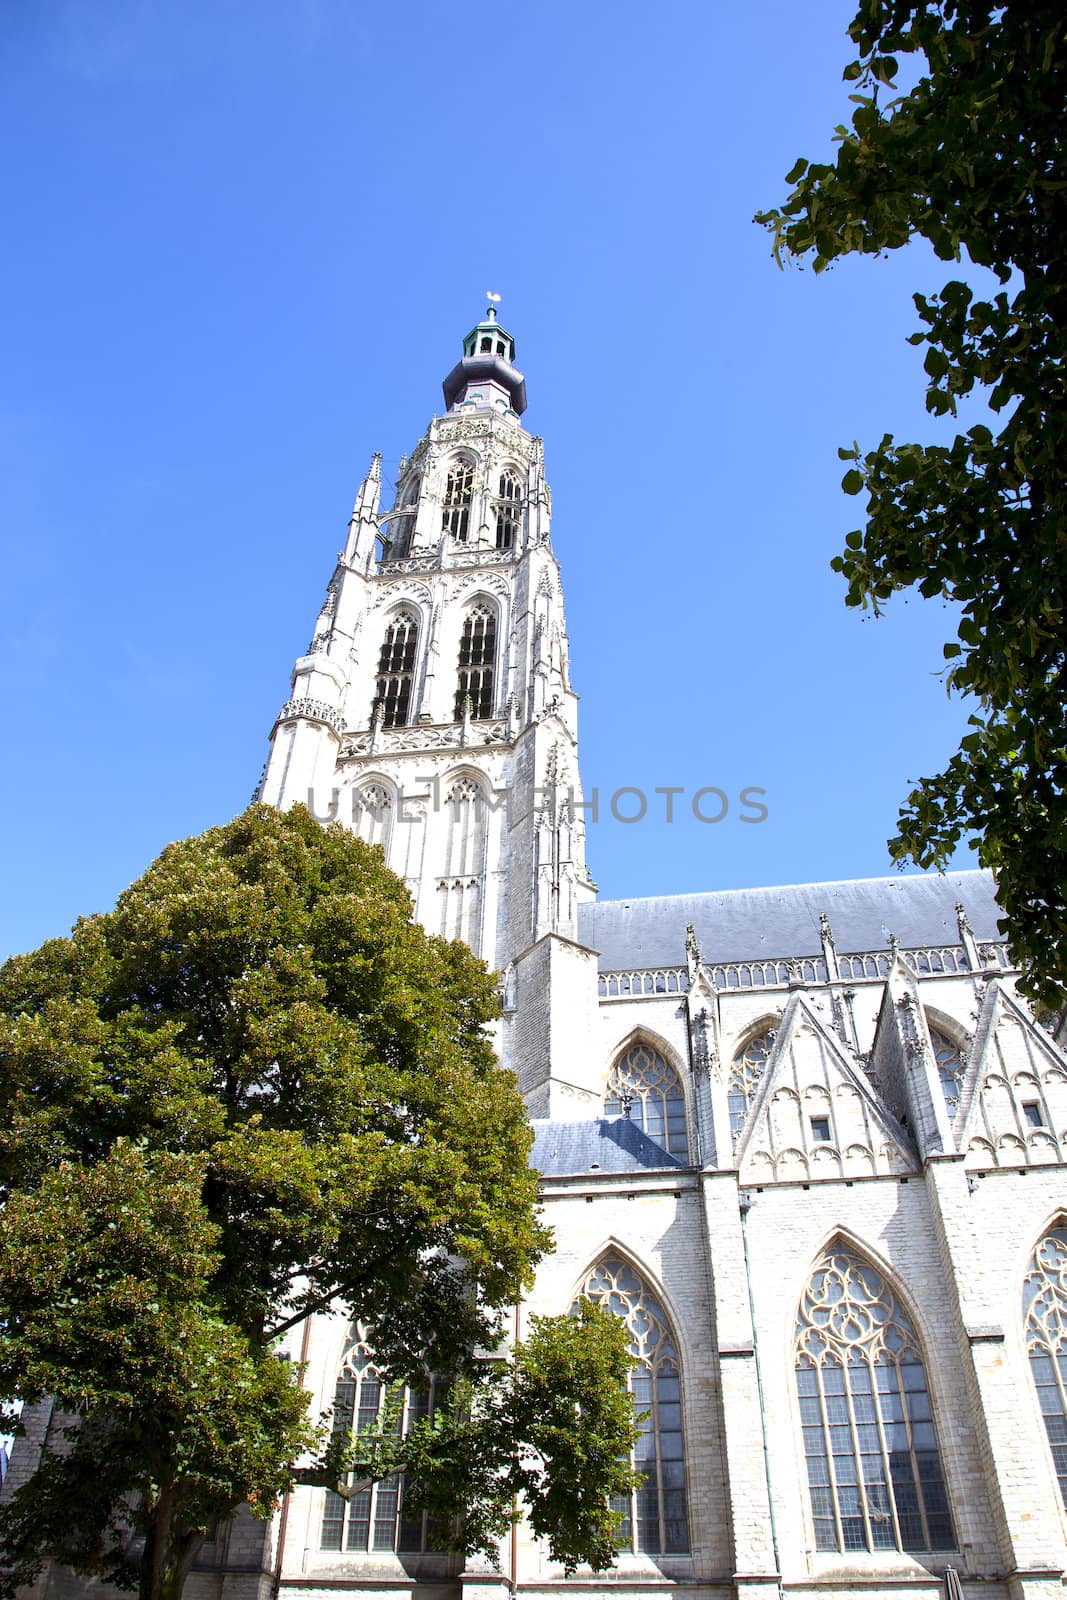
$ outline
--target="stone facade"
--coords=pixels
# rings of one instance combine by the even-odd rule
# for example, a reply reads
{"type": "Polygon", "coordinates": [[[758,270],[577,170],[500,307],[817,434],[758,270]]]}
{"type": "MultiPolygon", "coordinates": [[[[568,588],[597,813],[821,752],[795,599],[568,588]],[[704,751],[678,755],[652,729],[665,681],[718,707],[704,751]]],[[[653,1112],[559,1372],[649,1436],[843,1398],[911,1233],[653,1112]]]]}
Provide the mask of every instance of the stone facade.
{"type": "MultiPolygon", "coordinates": [[[[585,866],[576,713],[541,442],[520,425],[526,394],[510,338],[491,315],[470,334],[445,390],[447,407],[402,466],[395,506],[382,517],[379,458],[364,479],[312,639],[275,724],[260,796],[278,807],[304,802],[382,844],[428,929],[465,938],[501,974],[500,1052],[528,1098],[546,1210],[558,1243],[515,1321],[566,1310],[580,1293],[617,1294],[649,1350],[646,1371],[656,1393],[647,1495],[632,1508],[630,1547],[609,1576],[564,1578],[520,1527],[493,1571],[404,1546],[387,1499],[341,1515],[320,1489],[294,1492],[269,1530],[239,1518],[209,1546],[188,1590],[192,1600],[323,1600],[338,1593],[440,1600],[521,1591],[533,1600],[600,1589],[644,1600],[672,1589],[701,1600],[789,1595],[935,1596],[959,1580],[970,1600],[1046,1600],[1064,1585],[1067,1521],[1032,1371],[1023,1309],[1037,1247],[1067,1218],[1067,1057],[1017,997],[988,877],[980,872],[599,903],[585,866]]],[[[306,1361],[314,1411],[329,1407],[353,1337],[343,1320],[323,1318],[293,1338],[292,1357],[306,1361]]],[[[29,1471],[48,1424],[38,1417],[12,1470],[29,1471]]],[[[41,1591],[70,1589],[52,1574],[41,1591]]]]}

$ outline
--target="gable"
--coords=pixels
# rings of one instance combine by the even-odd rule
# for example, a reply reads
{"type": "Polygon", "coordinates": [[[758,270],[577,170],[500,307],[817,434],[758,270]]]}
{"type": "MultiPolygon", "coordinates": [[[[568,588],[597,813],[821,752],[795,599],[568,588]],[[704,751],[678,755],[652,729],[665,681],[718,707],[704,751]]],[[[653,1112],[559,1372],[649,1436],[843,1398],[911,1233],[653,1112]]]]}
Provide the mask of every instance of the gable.
{"type": "Polygon", "coordinates": [[[917,1166],[907,1136],[824,1018],[799,993],[790,999],[736,1153],[743,1184],[869,1176],[913,1172],[917,1166]]]}

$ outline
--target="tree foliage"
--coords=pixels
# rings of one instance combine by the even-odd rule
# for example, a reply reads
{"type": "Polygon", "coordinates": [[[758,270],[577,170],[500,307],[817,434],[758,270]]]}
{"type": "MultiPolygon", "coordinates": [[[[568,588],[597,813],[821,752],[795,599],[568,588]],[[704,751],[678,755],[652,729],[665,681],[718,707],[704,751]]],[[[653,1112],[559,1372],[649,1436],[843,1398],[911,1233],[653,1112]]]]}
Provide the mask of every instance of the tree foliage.
{"type": "Polygon", "coordinates": [[[864,0],[848,31],[860,52],[843,74],[856,88],[851,126],[837,128],[838,157],[832,165],[799,160],[786,179],[793,191],[781,207],[756,218],[773,231],[778,258],[812,258],[816,273],[847,254],[880,254],[922,235],[945,262],[967,256],[1004,286],[985,298],[955,278],[934,296],[915,295],[921,326],[910,342],[925,348],[927,410],[955,417],[965,396],[982,397],[995,417],[994,429],[979,421],[945,445],[897,444],[888,433],[874,450],[844,449],[846,493],[867,493],[867,526],[851,533],[833,565],[848,581],[847,604],[879,608],[894,591],[911,586],[959,605],[958,637],[944,646],[947,685],[977,702],[959,749],[941,774],[919,781],[902,810],[890,853],[925,866],[944,866],[961,839],[974,833],[980,862],[996,870],[1010,948],[1031,994],[1050,1006],[1067,999],[1067,736],[1064,717],[1067,568],[1067,183],[1067,18],[1059,0],[864,0]],[[903,57],[915,84],[906,94],[895,92],[903,57]]]}
{"type": "Polygon", "coordinates": [[[407,892],[374,851],[340,828],[322,829],[304,812],[255,807],[227,826],[171,846],[110,912],[0,969],[0,1389],[29,1403],[51,1396],[68,1419],[37,1471],[0,1512],[0,1593],[10,1595],[50,1558],[140,1591],[146,1600],[176,1600],[209,1524],[244,1503],[266,1518],[299,1475],[345,1488],[351,1468],[376,1475],[406,1467],[457,1548],[488,1551],[520,1496],[559,1561],[604,1566],[614,1551],[609,1497],[628,1487],[632,1417],[620,1393],[628,1362],[622,1327],[594,1318],[545,1324],[508,1361],[486,1361],[549,1238],[537,1217],[528,1125],[513,1078],[497,1066],[485,1029],[497,1006],[491,977],[466,946],[429,937],[413,922],[407,892]],[[436,1372],[452,1378],[453,1402],[432,1425],[360,1462],[310,1418],[298,1368],[278,1358],[278,1338],[324,1309],[338,1309],[364,1325],[381,1367],[398,1384],[436,1372]]]}

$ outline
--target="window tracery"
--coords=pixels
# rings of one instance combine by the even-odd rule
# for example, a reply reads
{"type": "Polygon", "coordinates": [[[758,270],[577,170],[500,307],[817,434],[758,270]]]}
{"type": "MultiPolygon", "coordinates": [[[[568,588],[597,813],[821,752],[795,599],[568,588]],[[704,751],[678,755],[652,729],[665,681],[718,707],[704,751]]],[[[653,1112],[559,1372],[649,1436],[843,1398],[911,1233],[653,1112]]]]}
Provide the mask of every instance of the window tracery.
{"type": "Polygon", "coordinates": [[[929,1033],[946,1106],[950,1119],[954,1119],[958,1110],[965,1064],[961,1047],[942,1030],[929,1023],[929,1033]]]}
{"type": "Polygon", "coordinates": [[[839,1244],[820,1259],[803,1294],[796,1325],[796,1378],[816,1545],[820,1551],[953,1549],[954,1537],[919,1343],[914,1329],[897,1296],[873,1266],[839,1244]]]}
{"type": "Polygon", "coordinates": [[[457,722],[462,719],[465,699],[469,694],[471,701],[471,716],[476,719],[492,717],[493,711],[493,697],[496,644],[495,639],[495,612],[490,606],[482,604],[471,609],[465,617],[460,646],[454,716],[457,722]]]}
{"type": "Polygon", "coordinates": [[[772,1049],[776,1030],[768,1028],[754,1036],[736,1053],[732,1061],[728,1085],[728,1109],[732,1142],[735,1150],[772,1049]]]}
{"type": "Polygon", "coordinates": [[[498,496],[495,506],[495,545],[498,550],[510,550],[518,543],[521,512],[521,485],[515,473],[507,468],[499,477],[498,496]]]}
{"type": "Polygon", "coordinates": [[[442,510],[442,530],[458,542],[467,542],[469,535],[470,510],[473,494],[474,470],[472,465],[465,461],[457,461],[450,468],[447,475],[445,493],[442,510]]]}
{"type": "Polygon", "coordinates": [[[586,1278],[580,1296],[606,1308],[624,1320],[630,1337],[630,1350],[637,1364],[627,1380],[636,1412],[645,1414],[638,1423],[640,1430],[631,1463],[645,1475],[644,1482],[633,1492],[612,1502],[623,1518],[619,1534],[634,1552],[683,1553],[689,1550],[680,1383],[680,1365],[675,1338],[663,1308],[638,1273],[617,1255],[603,1258],[586,1278]]]}
{"type": "Polygon", "coordinates": [[[357,835],[367,843],[379,845],[387,852],[391,832],[392,810],[392,796],[383,784],[370,783],[360,788],[357,794],[357,803],[354,817],[357,835]]]}
{"type": "Polygon", "coordinates": [[[1063,1503],[1067,1507],[1067,1226],[1060,1225],[1049,1231],[1035,1249],[1024,1281],[1023,1296],[1024,1328],[1027,1350],[1063,1503]]]}
{"type": "MultiPolygon", "coordinates": [[[[326,1490],[319,1546],[323,1550],[420,1552],[433,1549],[425,1512],[412,1519],[404,1516],[402,1476],[396,1473],[347,1499],[332,1491],[326,1490]]],[[[342,1434],[367,1432],[378,1423],[388,1392],[366,1347],[358,1343],[348,1354],[337,1381],[333,1411],[333,1432],[342,1434]]],[[[401,1408],[396,1424],[398,1431],[406,1431],[419,1419],[432,1414],[438,1386],[431,1378],[425,1390],[404,1389],[401,1408]]]]}
{"type": "Polygon", "coordinates": [[[390,621],[381,648],[376,685],[376,704],[382,708],[382,726],[387,727],[404,726],[409,721],[415,664],[418,627],[416,616],[408,611],[400,611],[390,621]]]}
{"type": "Polygon", "coordinates": [[[628,1114],[650,1138],[682,1162],[688,1162],[688,1143],[684,1094],[677,1072],[652,1045],[638,1041],[617,1058],[610,1072],[605,1093],[604,1111],[607,1118],[628,1114]]]}

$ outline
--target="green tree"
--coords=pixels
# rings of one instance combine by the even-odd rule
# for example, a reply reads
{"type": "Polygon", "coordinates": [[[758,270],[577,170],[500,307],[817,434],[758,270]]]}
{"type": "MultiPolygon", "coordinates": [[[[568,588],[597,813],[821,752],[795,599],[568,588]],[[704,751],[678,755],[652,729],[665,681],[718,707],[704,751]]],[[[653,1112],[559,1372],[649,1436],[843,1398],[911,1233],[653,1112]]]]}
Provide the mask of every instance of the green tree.
{"type": "Polygon", "coordinates": [[[265,1518],[296,1480],[330,1483],[345,1495],[358,1480],[406,1469],[412,1505],[423,1504],[454,1548],[491,1552],[518,1498],[561,1562],[604,1567],[615,1554],[610,1497],[629,1488],[633,1416],[622,1387],[629,1363],[622,1324],[600,1316],[546,1320],[504,1360],[486,1359],[505,1334],[508,1312],[550,1241],[536,1214],[537,1178],[528,1168],[530,1134],[513,1077],[498,1067],[485,1031],[497,1005],[491,977],[466,946],[429,937],[413,921],[407,892],[374,851],[340,828],[323,829],[305,812],[254,807],[230,824],[170,847],[112,910],[0,970],[0,1392],[32,1402],[51,1396],[66,1418],[36,1472],[0,1512],[0,1594],[10,1595],[52,1559],[140,1591],[144,1600],[176,1600],[210,1523],[246,1503],[265,1518]],[[278,1358],[278,1338],[313,1314],[330,1308],[361,1321],[391,1382],[424,1384],[428,1371],[449,1376],[452,1400],[433,1422],[352,1442],[310,1419],[299,1370],[278,1358]]]}
{"type": "Polygon", "coordinates": [[[958,637],[944,646],[947,685],[977,703],[964,739],[942,774],[919,781],[901,811],[890,854],[925,866],[944,866],[962,838],[972,835],[981,863],[996,870],[1010,948],[1031,994],[1052,1007],[1067,999],[1067,737],[1064,718],[1067,566],[1067,167],[1067,19],[1059,0],[864,0],[848,31],[859,53],[843,74],[856,88],[851,126],[838,128],[834,164],[798,162],[785,180],[794,187],[783,205],[756,218],[773,231],[777,258],[811,258],[817,273],[845,254],[881,254],[922,235],[944,261],[968,257],[1006,286],[984,298],[955,278],[934,296],[915,295],[921,325],[911,342],[925,347],[926,409],[955,416],[964,396],[980,395],[998,419],[994,429],[979,421],[945,445],[897,444],[888,433],[875,450],[843,449],[846,493],[867,493],[867,526],[850,533],[834,566],[848,580],[847,604],[878,609],[894,591],[911,586],[959,605],[958,637]],[[902,57],[914,87],[895,92],[902,57]]]}

